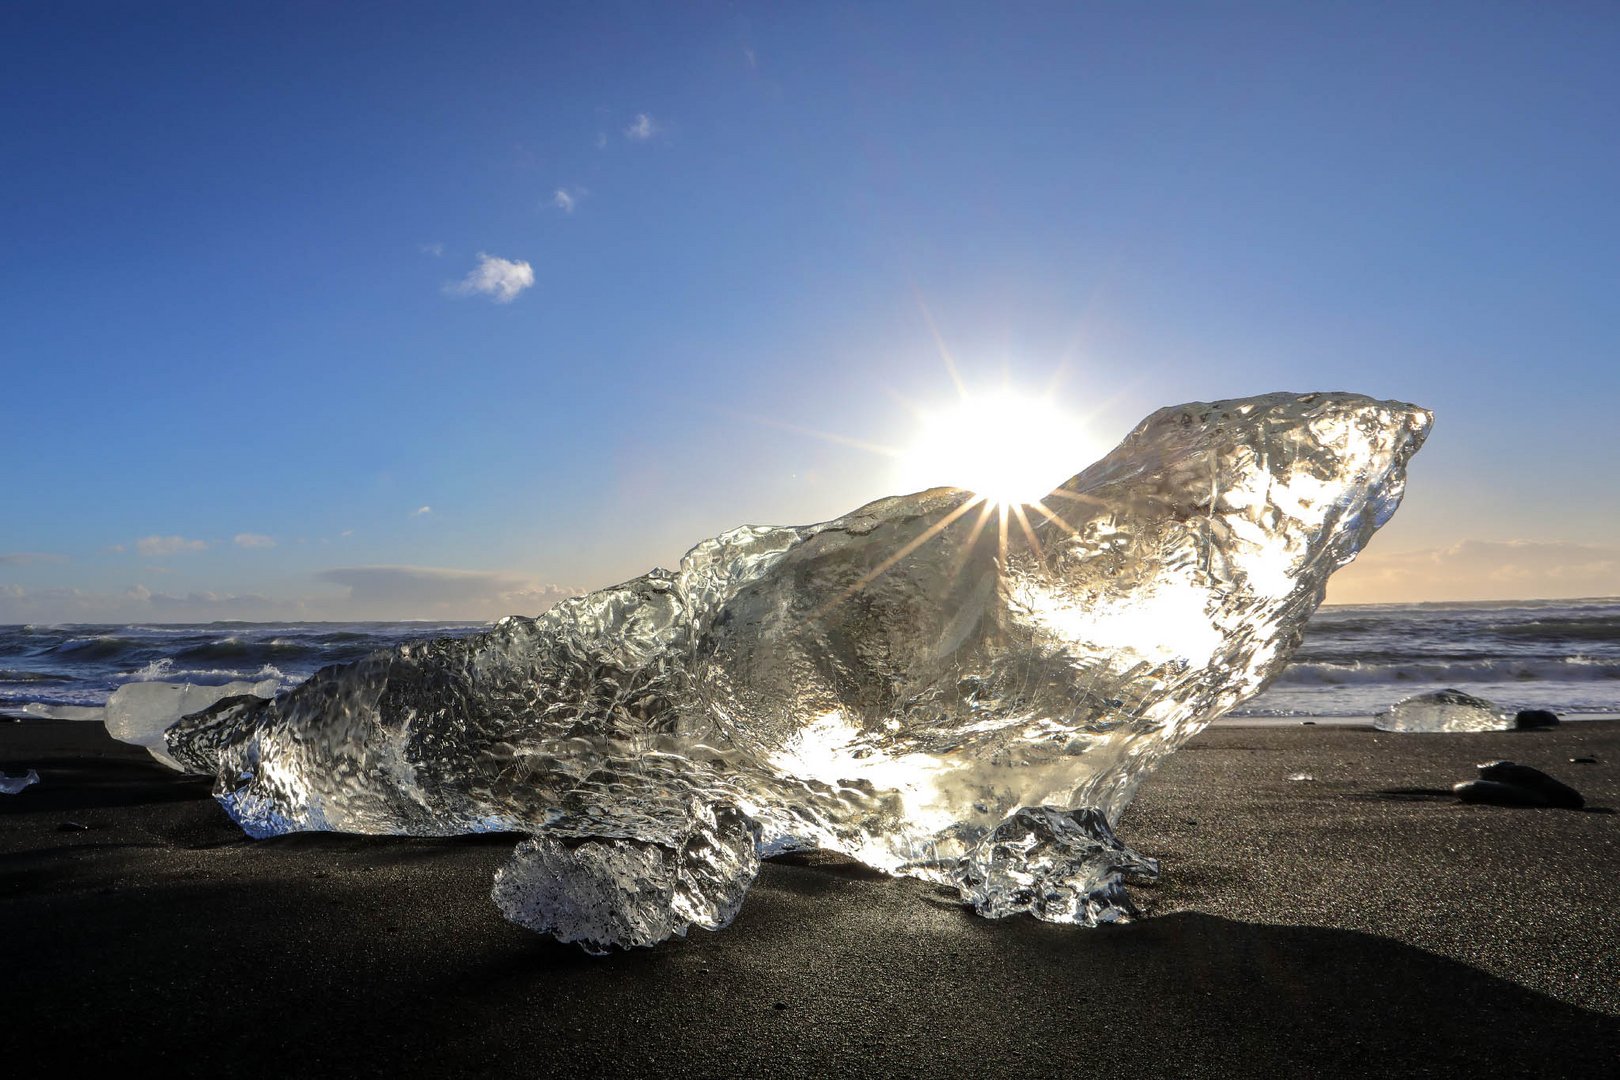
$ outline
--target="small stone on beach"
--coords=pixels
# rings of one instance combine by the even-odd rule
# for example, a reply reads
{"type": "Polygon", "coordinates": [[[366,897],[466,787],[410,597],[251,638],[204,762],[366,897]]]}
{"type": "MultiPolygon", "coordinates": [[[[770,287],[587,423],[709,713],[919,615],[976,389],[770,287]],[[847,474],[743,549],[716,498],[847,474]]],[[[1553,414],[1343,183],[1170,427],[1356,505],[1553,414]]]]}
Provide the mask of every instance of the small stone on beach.
{"type": "Polygon", "coordinates": [[[1515,729],[1520,730],[1536,730],[1554,727],[1560,725],[1560,719],[1556,714],[1548,710],[1540,709],[1519,710],[1515,718],[1515,729]]]}
{"type": "Polygon", "coordinates": [[[1452,790],[1463,803],[1484,803],[1508,806],[1535,807],[1547,807],[1551,805],[1541,794],[1533,790],[1506,783],[1486,780],[1476,780],[1454,784],[1452,790]]]}
{"type": "Polygon", "coordinates": [[[1536,769],[1508,761],[1493,761],[1478,765],[1480,779],[1453,785],[1453,791],[1463,802],[1518,806],[1549,807],[1579,809],[1585,806],[1584,797],[1574,789],[1536,769]]]}

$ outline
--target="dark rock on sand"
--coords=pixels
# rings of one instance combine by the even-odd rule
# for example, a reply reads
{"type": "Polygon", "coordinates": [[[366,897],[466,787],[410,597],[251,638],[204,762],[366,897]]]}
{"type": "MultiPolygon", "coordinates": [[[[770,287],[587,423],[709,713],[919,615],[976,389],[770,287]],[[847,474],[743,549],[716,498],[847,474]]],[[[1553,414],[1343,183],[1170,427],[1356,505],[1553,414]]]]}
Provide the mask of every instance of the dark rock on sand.
{"type": "Polygon", "coordinates": [[[1556,714],[1548,710],[1540,709],[1528,709],[1518,711],[1515,720],[1515,729],[1520,730],[1532,730],[1550,728],[1559,725],[1560,719],[1556,714]]]}
{"type": "Polygon", "coordinates": [[[1511,784],[1486,780],[1475,780],[1453,784],[1453,792],[1462,802],[1525,807],[1550,807],[1548,800],[1537,791],[1511,784]]]}
{"type": "Polygon", "coordinates": [[[1576,790],[1536,769],[1508,761],[1497,761],[1478,765],[1480,779],[1455,785],[1452,790],[1463,802],[1518,806],[1553,807],[1579,809],[1585,806],[1584,797],[1576,790]]]}

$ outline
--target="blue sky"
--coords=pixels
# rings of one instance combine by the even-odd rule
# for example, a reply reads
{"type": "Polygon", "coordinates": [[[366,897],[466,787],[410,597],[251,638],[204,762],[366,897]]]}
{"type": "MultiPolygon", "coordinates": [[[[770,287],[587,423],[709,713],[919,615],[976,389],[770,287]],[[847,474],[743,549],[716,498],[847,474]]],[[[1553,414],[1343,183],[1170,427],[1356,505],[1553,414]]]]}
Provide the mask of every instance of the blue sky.
{"type": "Polygon", "coordinates": [[[916,438],[914,411],[953,397],[934,329],[972,386],[1050,387],[1092,440],[1071,473],[1158,405],[1286,389],[1345,389],[1420,402],[1438,415],[1400,514],[1334,591],[1335,600],[1620,594],[1620,374],[1620,10],[1607,4],[709,5],[9,3],[0,9],[0,381],[8,448],[0,468],[0,621],[321,617],[489,617],[674,562],[690,543],[742,522],[820,521],[898,488],[897,464],[869,446],[905,447],[916,438]]]}

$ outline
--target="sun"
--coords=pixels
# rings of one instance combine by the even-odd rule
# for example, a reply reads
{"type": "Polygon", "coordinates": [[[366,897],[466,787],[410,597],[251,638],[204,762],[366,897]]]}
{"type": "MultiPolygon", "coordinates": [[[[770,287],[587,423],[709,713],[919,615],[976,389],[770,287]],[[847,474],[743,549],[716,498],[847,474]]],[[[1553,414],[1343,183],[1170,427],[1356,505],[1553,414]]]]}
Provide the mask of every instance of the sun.
{"type": "Polygon", "coordinates": [[[921,411],[918,435],[900,458],[900,477],[907,491],[937,486],[953,486],[973,491],[992,504],[1008,508],[1037,502],[1091,462],[1095,446],[1077,419],[1063,413],[1050,399],[1009,389],[983,394],[966,393],[948,409],[921,411]]]}

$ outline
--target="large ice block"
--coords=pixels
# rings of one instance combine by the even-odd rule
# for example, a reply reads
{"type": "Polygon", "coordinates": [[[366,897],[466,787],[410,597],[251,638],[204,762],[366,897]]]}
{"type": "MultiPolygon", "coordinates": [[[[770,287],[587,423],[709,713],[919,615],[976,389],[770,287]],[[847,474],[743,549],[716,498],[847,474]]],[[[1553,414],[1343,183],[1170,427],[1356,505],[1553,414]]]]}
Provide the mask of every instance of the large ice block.
{"type": "Polygon", "coordinates": [[[167,749],[184,767],[216,775],[218,800],[252,836],[313,829],[425,835],[508,829],[534,835],[502,873],[495,895],[510,918],[600,950],[728,922],[756,869],[751,857],[808,845],[842,852],[880,870],[952,885],[982,913],[1088,923],[1130,914],[1121,881],[1156,869],[1112,836],[1120,814],[1149,770],[1214,718],[1261,690],[1284,666],[1333,571],[1351,560],[1400,502],[1406,463],[1427,434],[1430,414],[1411,405],[1340,393],[1282,394],[1161,409],[1109,454],[1037,503],[1002,509],[965,490],[944,488],[876,501],[834,521],[802,527],[743,527],[696,545],[675,571],[661,570],[559,605],[537,618],[509,617],[476,637],[411,644],[324,672],[272,702],[227,700],[168,729],[167,749]]]}

